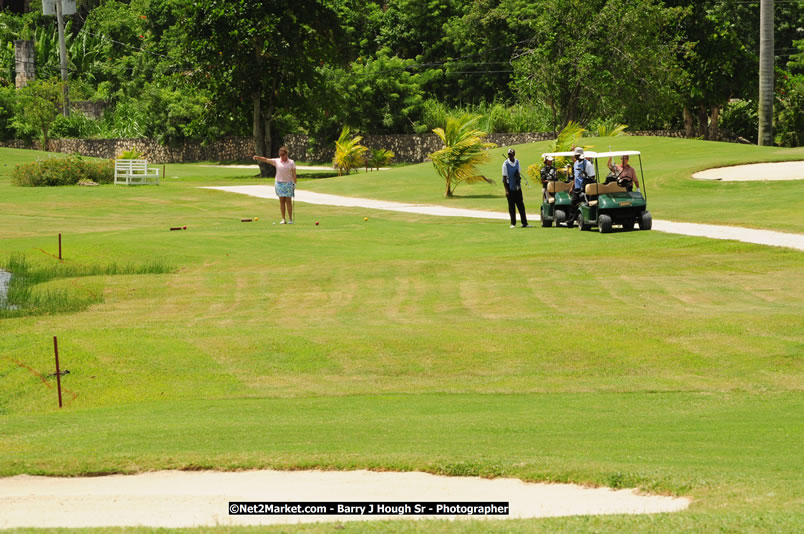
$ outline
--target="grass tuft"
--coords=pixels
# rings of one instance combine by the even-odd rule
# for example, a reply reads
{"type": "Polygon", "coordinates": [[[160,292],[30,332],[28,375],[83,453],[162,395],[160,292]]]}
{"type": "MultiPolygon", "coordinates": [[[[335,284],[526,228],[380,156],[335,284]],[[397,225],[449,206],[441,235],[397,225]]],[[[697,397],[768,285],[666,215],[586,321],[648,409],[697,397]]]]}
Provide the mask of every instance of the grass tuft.
{"type": "Polygon", "coordinates": [[[88,291],[80,292],[75,289],[56,289],[50,288],[39,291],[34,291],[37,285],[60,279],[96,276],[127,275],[162,274],[171,272],[175,269],[170,264],[156,260],[151,260],[143,264],[122,264],[114,263],[103,265],[75,265],[62,263],[41,267],[34,267],[24,254],[14,253],[0,267],[11,274],[5,298],[0,298],[0,318],[75,312],[87,309],[91,305],[102,302],[103,298],[100,292],[88,291]]]}

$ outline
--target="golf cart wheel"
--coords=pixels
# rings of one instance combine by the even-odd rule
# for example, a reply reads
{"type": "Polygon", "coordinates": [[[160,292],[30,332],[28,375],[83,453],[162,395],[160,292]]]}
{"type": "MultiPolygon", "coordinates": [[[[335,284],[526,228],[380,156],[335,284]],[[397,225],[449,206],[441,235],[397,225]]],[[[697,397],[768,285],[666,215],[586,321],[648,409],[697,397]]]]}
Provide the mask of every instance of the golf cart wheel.
{"type": "Polygon", "coordinates": [[[541,223],[542,227],[551,227],[553,221],[544,217],[541,218],[541,223]]]}
{"type": "Polygon", "coordinates": [[[597,222],[600,233],[607,233],[611,232],[612,228],[612,220],[609,215],[601,214],[598,218],[597,222]]]}
{"type": "Polygon", "coordinates": [[[567,216],[566,218],[566,213],[562,210],[561,210],[556,209],[554,213],[554,217],[556,226],[557,227],[561,224],[566,222],[567,216]]]}
{"type": "Polygon", "coordinates": [[[640,214],[639,220],[639,224],[640,230],[650,230],[652,226],[652,218],[650,212],[645,211],[640,214]]]}
{"type": "Polygon", "coordinates": [[[622,225],[624,231],[632,231],[634,228],[635,223],[634,219],[629,221],[623,222],[622,225]]]}
{"type": "Polygon", "coordinates": [[[588,230],[588,226],[584,223],[583,214],[579,212],[576,218],[576,224],[577,224],[580,231],[584,231],[588,230]]]}

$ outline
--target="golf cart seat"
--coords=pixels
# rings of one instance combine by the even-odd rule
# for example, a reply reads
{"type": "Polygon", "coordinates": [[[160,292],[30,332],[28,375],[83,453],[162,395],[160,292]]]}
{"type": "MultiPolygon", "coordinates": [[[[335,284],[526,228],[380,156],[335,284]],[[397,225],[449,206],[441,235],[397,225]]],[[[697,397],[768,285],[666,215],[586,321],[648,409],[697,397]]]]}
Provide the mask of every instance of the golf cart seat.
{"type": "Polygon", "coordinates": [[[571,182],[553,181],[549,181],[547,184],[547,189],[548,193],[554,193],[561,192],[570,191],[572,184],[571,182]]]}
{"type": "Polygon", "coordinates": [[[572,186],[572,182],[552,181],[547,182],[547,189],[548,197],[547,201],[551,204],[555,203],[555,199],[554,195],[559,192],[569,192],[572,186]]]}
{"type": "Polygon", "coordinates": [[[625,188],[620,186],[615,182],[603,184],[595,183],[585,185],[585,195],[589,201],[589,205],[594,206],[598,204],[596,197],[601,194],[609,194],[613,193],[626,192],[625,188]]]}

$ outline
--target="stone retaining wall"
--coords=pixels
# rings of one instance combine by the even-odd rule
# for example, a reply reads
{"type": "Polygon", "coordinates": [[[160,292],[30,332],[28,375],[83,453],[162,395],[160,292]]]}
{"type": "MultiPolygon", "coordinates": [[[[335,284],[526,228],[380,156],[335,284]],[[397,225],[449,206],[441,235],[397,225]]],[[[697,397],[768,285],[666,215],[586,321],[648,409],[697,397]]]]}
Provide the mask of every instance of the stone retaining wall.
{"type": "MultiPolygon", "coordinates": [[[[176,146],[165,146],[153,140],[147,139],[56,139],[48,141],[48,151],[53,152],[67,153],[102,158],[115,158],[125,151],[136,149],[150,162],[156,164],[207,161],[240,161],[250,159],[254,153],[254,140],[248,136],[239,138],[226,138],[205,144],[200,142],[188,141],[176,146]]],[[[0,146],[11,148],[20,148],[41,150],[41,144],[38,140],[31,143],[15,140],[14,141],[0,142],[0,146]]]]}
{"type": "MultiPolygon", "coordinates": [[[[136,149],[150,162],[157,164],[208,161],[250,161],[254,153],[254,142],[252,137],[230,137],[207,143],[188,141],[176,146],[164,146],[155,141],[147,139],[58,139],[49,141],[48,146],[50,152],[74,153],[101,158],[113,158],[127,150],[136,149]]],[[[428,154],[441,148],[440,139],[434,134],[401,134],[397,135],[370,135],[364,137],[362,144],[373,149],[383,148],[392,150],[395,155],[394,162],[415,163],[426,161],[428,154]]],[[[326,162],[333,160],[334,146],[314,147],[306,135],[290,134],[285,138],[292,160],[326,162]]],[[[501,146],[507,146],[554,139],[553,132],[509,134],[501,133],[488,135],[487,140],[501,146]]],[[[638,136],[655,136],[684,138],[684,130],[627,131],[625,135],[638,136]]],[[[40,142],[0,141],[0,146],[15,148],[40,149],[40,142]]],[[[740,142],[725,132],[721,137],[722,141],[740,142]]]]}

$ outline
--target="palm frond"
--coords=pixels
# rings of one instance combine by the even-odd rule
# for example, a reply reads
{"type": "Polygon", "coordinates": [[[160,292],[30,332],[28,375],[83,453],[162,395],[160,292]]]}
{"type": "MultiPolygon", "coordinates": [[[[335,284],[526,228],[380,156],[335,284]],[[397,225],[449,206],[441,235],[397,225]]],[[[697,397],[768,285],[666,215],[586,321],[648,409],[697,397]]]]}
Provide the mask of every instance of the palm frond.
{"type": "Polygon", "coordinates": [[[471,115],[463,115],[457,118],[448,118],[444,128],[436,128],[432,131],[442,140],[445,146],[429,155],[436,171],[445,181],[446,188],[445,196],[451,196],[454,189],[459,184],[463,182],[469,183],[484,182],[490,183],[492,181],[476,172],[476,167],[490,159],[487,150],[497,145],[485,141],[486,132],[473,127],[479,118],[471,115]]]}

